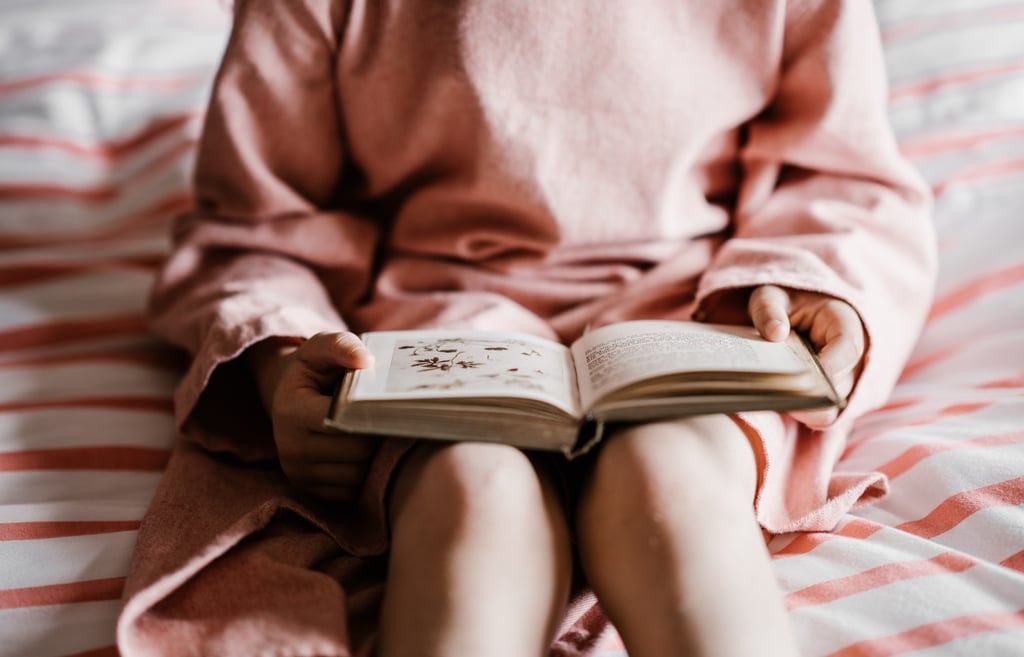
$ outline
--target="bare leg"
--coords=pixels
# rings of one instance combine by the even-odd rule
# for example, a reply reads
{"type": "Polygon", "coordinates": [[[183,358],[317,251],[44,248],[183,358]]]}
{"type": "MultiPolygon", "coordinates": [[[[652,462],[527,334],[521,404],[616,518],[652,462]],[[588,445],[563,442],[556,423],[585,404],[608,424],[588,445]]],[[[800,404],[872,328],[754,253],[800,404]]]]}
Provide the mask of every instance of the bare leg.
{"type": "Polygon", "coordinates": [[[398,476],[391,511],[393,533],[388,578],[381,623],[380,656],[430,655],[488,657],[546,655],[567,600],[571,574],[571,548],[560,498],[524,454],[510,447],[490,444],[461,443],[438,447],[425,447],[413,454],[398,476]]]}
{"type": "Polygon", "coordinates": [[[579,504],[577,523],[582,565],[604,609],[621,634],[631,657],[650,657],[675,655],[766,656],[797,655],[761,533],[752,513],[752,497],[757,478],[753,453],[743,432],[726,416],[705,416],[681,421],[637,426],[612,436],[604,447],[579,504]]]}

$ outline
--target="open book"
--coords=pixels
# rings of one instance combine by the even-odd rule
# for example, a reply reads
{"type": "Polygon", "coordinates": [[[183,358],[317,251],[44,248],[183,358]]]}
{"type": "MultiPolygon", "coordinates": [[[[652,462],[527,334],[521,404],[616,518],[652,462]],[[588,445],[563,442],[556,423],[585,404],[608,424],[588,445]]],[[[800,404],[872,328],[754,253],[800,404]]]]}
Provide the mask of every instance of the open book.
{"type": "Polygon", "coordinates": [[[325,424],[349,432],[453,440],[485,440],[511,444],[524,448],[561,451],[571,458],[584,452],[600,440],[605,424],[658,420],[704,413],[755,410],[799,410],[843,405],[810,348],[795,332],[782,342],[765,341],[753,328],[680,321],[642,320],[614,323],[589,332],[568,347],[546,339],[518,333],[441,330],[370,332],[360,336],[376,358],[373,368],[349,371],[342,379],[325,424]]]}

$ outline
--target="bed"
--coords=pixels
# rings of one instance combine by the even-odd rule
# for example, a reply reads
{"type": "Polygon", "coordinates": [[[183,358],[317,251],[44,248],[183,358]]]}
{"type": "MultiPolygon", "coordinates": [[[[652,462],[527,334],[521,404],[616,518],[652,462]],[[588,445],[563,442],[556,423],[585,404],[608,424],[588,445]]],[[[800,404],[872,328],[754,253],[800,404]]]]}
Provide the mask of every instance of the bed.
{"type": "MultiPolygon", "coordinates": [[[[0,5],[0,655],[15,657],[115,657],[114,628],[136,531],[158,482],[174,438],[171,397],[183,360],[148,334],[142,316],[147,290],[167,244],[168,220],[189,204],[189,174],[206,96],[228,29],[228,3],[204,0],[4,0],[0,5]]],[[[1024,1],[1020,0],[876,0],[891,80],[891,117],[902,147],[934,188],[940,252],[938,291],[927,326],[889,404],[860,419],[843,458],[849,469],[885,472],[892,492],[880,502],[853,510],[832,532],[774,537],[769,545],[803,651],[809,657],[905,655],[995,657],[1024,655],[1024,1]]],[[[614,633],[604,638],[603,657],[626,656],[614,633]]]]}

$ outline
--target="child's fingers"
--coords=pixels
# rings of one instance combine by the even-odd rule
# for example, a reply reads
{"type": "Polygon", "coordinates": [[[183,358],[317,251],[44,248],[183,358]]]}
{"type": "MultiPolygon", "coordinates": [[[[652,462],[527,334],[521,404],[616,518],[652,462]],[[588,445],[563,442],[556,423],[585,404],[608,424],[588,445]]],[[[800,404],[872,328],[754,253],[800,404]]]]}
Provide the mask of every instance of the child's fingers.
{"type": "Polygon", "coordinates": [[[292,483],[321,497],[341,501],[349,501],[358,492],[365,480],[377,442],[367,437],[340,435],[329,436],[299,431],[278,446],[281,464],[288,478],[292,483]]]}
{"type": "Polygon", "coordinates": [[[304,386],[288,390],[287,394],[283,395],[274,409],[273,422],[277,433],[285,432],[290,436],[301,436],[302,449],[314,458],[322,460],[342,460],[364,458],[376,448],[377,439],[369,436],[347,434],[324,424],[329,412],[333,397],[309,386],[304,386]]]}
{"type": "MultiPolygon", "coordinates": [[[[818,350],[818,359],[836,391],[842,397],[849,395],[854,386],[863,355],[864,347],[859,322],[854,333],[848,326],[843,330],[831,331],[835,334],[818,350]]],[[[833,408],[797,412],[792,412],[791,416],[810,428],[825,428],[838,418],[838,409],[833,408]]]]}
{"type": "MultiPolygon", "coordinates": [[[[859,373],[866,347],[864,331],[859,315],[846,303],[838,299],[810,292],[801,292],[792,295],[792,322],[795,327],[808,333],[822,367],[838,394],[845,397],[852,391],[859,373]]],[[[838,408],[829,408],[805,411],[791,412],[791,416],[810,428],[821,429],[833,423],[838,418],[838,408]]]]}
{"type": "MultiPolygon", "coordinates": [[[[813,429],[823,429],[835,422],[840,411],[834,407],[804,411],[796,411],[789,413],[792,417],[806,426],[813,429]]],[[[854,370],[850,370],[831,379],[834,388],[840,395],[845,397],[852,390],[855,380],[854,370]]]]}
{"type": "MultiPolygon", "coordinates": [[[[818,353],[818,357],[822,367],[834,383],[844,380],[849,379],[849,386],[852,390],[852,379],[851,374],[860,362],[863,355],[863,345],[851,333],[845,331],[840,333],[833,339],[826,343],[818,353]]],[[[843,395],[847,394],[851,390],[839,390],[843,395]]]]}
{"type": "Polygon", "coordinates": [[[812,429],[822,429],[827,427],[837,419],[839,411],[834,408],[820,409],[807,411],[791,412],[790,416],[805,426],[812,429]]]}
{"type": "Polygon", "coordinates": [[[752,291],[748,304],[748,312],[754,326],[764,338],[774,341],[784,340],[790,332],[790,323],[789,318],[790,298],[788,293],[780,287],[772,285],[762,285],[752,291]]]}

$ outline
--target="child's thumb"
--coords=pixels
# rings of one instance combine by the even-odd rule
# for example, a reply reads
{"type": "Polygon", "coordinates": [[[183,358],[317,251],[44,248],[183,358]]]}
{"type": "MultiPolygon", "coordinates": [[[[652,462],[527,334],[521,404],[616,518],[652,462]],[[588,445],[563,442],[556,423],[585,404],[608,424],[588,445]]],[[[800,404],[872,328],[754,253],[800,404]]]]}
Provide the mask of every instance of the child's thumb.
{"type": "Polygon", "coordinates": [[[373,356],[359,338],[351,332],[338,332],[336,333],[319,333],[308,339],[297,351],[296,356],[308,369],[320,374],[335,374],[341,369],[361,369],[373,365],[373,356]]]}

